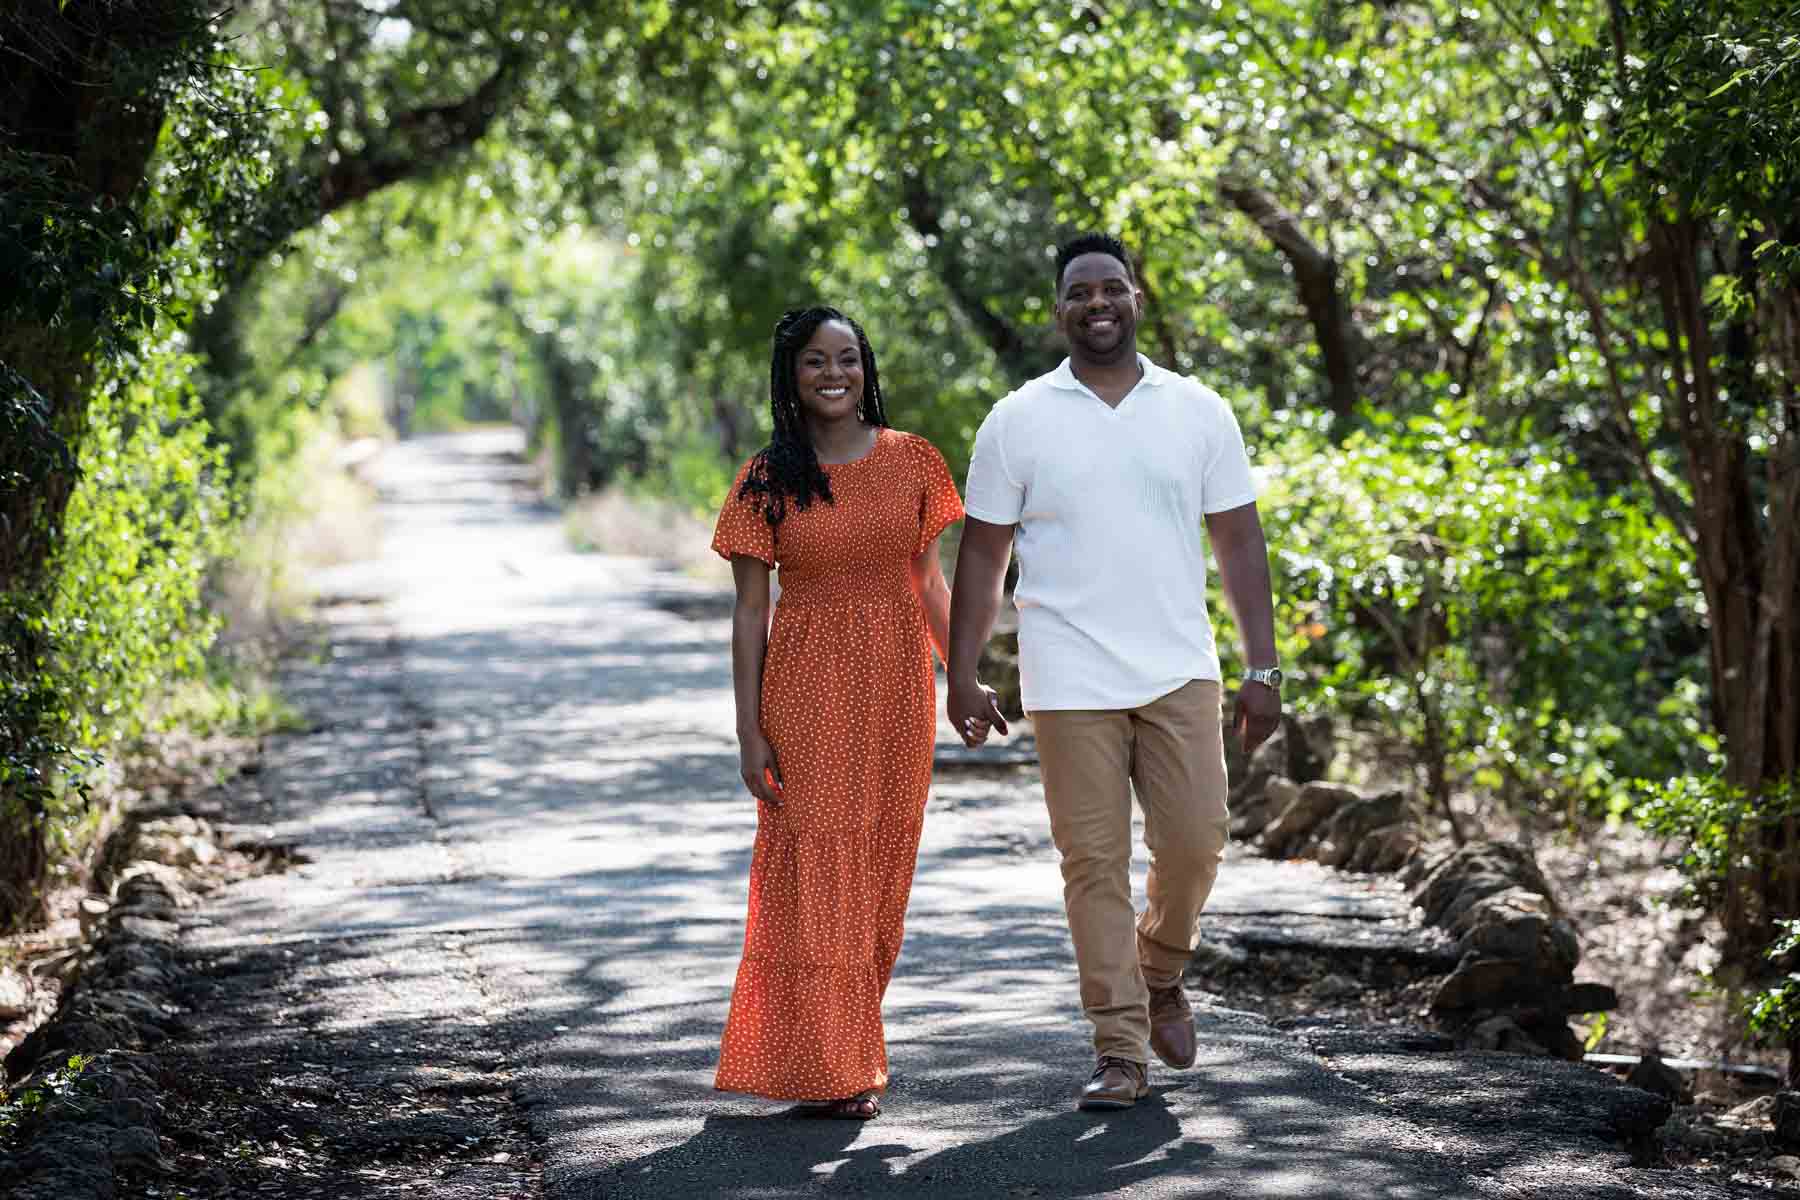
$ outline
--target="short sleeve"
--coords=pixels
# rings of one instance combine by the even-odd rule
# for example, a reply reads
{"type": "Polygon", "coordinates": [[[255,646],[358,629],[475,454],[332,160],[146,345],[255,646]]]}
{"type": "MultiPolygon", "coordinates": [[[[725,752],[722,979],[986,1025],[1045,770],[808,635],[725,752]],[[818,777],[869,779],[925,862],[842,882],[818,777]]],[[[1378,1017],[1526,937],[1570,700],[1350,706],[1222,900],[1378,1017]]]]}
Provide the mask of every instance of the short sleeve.
{"type": "Polygon", "coordinates": [[[964,518],[964,508],[953,478],[940,452],[928,441],[917,437],[914,441],[922,485],[920,508],[920,536],[914,555],[923,553],[947,526],[964,518]]]}
{"type": "Polygon", "coordinates": [[[722,506],[711,545],[714,552],[727,559],[740,555],[758,559],[771,567],[775,566],[774,531],[765,517],[761,503],[754,499],[743,498],[740,493],[751,464],[747,463],[738,473],[722,506]]]}
{"type": "Polygon", "coordinates": [[[1256,500],[1256,490],[1240,427],[1228,403],[1214,391],[1201,388],[1206,417],[1204,461],[1202,465],[1202,513],[1211,514],[1241,507],[1256,500]]]}
{"type": "Polygon", "coordinates": [[[1003,443],[1004,403],[991,410],[978,430],[966,482],[966,514],[978,520],[999,525],[1017,524],[1024,507],[1024,486],[1010,476],[1003,443]]]}

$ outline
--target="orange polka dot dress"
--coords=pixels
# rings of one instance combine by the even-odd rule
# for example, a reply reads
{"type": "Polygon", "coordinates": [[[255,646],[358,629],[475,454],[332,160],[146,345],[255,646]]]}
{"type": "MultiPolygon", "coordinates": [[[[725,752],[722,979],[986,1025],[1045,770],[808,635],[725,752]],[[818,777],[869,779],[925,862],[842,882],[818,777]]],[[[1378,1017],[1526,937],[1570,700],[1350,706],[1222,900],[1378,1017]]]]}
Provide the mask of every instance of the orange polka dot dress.
{"type": "Polygon", "coordinates": [[[889,1075],[880,1006],[899,952],[931,775],[937,713],[932,656],[922,605],[911,583],[910,562],[964,511],[944,459],[925,438],[883,428],[864,458],[825,467],[835,502],[789,507],[780,527],[771,529],[756,503],[739,498],[742,470],[718,521],[712,548],[723,556],[747,555],[779,567],[780,590],[765,656],[760,716],[783,776],[783,804],[761,806],[751,865],[746,936],[722,1043],[715,1087],[782,1100],[842,1098],[885,1087],[889,1075]]]}

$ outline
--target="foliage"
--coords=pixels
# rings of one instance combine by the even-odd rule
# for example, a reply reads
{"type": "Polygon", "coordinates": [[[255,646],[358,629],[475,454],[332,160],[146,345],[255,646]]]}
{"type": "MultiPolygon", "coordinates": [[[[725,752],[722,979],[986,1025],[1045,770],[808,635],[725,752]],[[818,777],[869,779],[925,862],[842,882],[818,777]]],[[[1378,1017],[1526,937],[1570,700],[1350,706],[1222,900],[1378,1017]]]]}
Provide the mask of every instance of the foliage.
{"type": "Polygon", "coordinates": [[[42,633],[57,652],[44,667],[60,678],[71,703],[74,735],[85,745],[102,746],[140,733],[144,698],[162,681],[196,673],[217,623],[202,605],[202,586],[209,567],[226,549],[231,515],[230,497],[221,490],[219,452],[210,446],[191,386],[192,360],[164,348],[126,367],[100,390],[90,411],[91,429],[81,449],[82,477],[64,518],[65,539],[52,568],[53,600],[40,620],[42,633]]]}
{"type": "Polygon", "coordinates": [[[0,597],[7,619],[25,627],[9,644],[43,647],[33,661],[7,663],[8,726],[26,735],[5,747],[0,776],[9,803],[25,807],[53,846],[67,848],[86,806],[85,776],[103,752],[144,731],[148,699],[174,680],[201,672],[217,622],[203,605],[202,589],[209,567],[226,549],[231,519],[230,499],[218,489],[218,451],[209,447],[190,382],[193,362],[166,348],[156,348],[147,358],[120,365],[92,401],[80,454],[80,476],[63,517],[63,539],[46,572],[51,583],[44,593],[0,597]]]}
{"type": "Polygon", "coordinates": [[[53,1106],[60,1104],[82,1105],[93,1094],[88,1085],[92,1079],[83,1075],[94,1062],[93,1056],[76,1054],[70,1056],[63,1067],[56,1068],[37,1080],[30,1086],[16,1092],[0,1089],[0,1145],[12,1141],[37,1117],[53,1106]]]}
{"type": "Polygon", "coordinates": [[[1766,958],[1778,967],[1786,968],[1779,982],[1761,991],[1751,999],[1748,1009],[1748,1026],[1753,1033],[1769,1039],[1792,1040],[1800,1031],[1800,956],[1800,919],[1778,922],[1782,933],[1766,951],[1766,958]]]}
{"type": "Polygon", "coordinates": [[[1619,782],[1650,766],[1682,761],[1688,745],[1705,740],[1691,693],[1685,701],[1675,671],[1699,669],[1662,643],[1671,611],[1698,618],[1679,538],[1628,492],[1605,492],[1550,446],[1488,443],[1468,405],[1446,400],[1429,415],[1378,419],[1337,446],[1291,429],[1266,458],[1270,485],[1261,505],[1268,525],[1281,614],[1304,703],[1371,719],[1413,747],[1431,795],[1444,806],[1457,779],[1534,803],[1603,806],[1619,782]],[[1667,697],[1657,708],[1641,702],[1646,693],[1667,697]]]}
{"type": "Polygon", "coordinates": [[[0,117],[0,270],[23,285],[0,291],[0,411],[8,432],[0,458],[0,926],[28,918],[44,872],[79,829],[99,753],[141,728],[145,695],[195,664],[211,633],[199,602],[198,583],[223,545],[230,512],[212,477],[216,464],[191,396],[192,365],[171,341],[205,298],[216,274],[242,265],[242,232],[254,224],[274,180],[267,148],[279,121],[267,119],[260,77],[234,68],[221,42],[218,13],[197,3],[98,5],[75,0],[55,7],[27,6],[0,17],[0,92],[8,114],[33,114],[21,125],[0,117]]]}
{"type": "Polygon", "coordinates": [[[1679,864],[1684,878],[1684,896],[1719,914],[1728,934],[1742,939],[1761,929],[1776,927],[1785,919],[1782,908],[1800,888],[1800,869],[1793,860],[1770,859],[1755,852],[1800,821],[1800,779],[1783,780],[1750,790],[1719,773],[1675,776],[1661,781],[1638,781],[1634,818],[1650,832],[1676,841],[1683,847],[1679,864]]]}
{"type": "MultiPolygon", "coordinates": [[[[1609,326],[1608,355],[1642,362],[1659,418],[1647,433],[1681,450],[1686,497],[1658,496],[1688,533],[1707,604],[1715,721],[1724,745],[1725,778],[1759,812],[1787,809],[1800,766],[1800,402],[1800,113],[1800,4],[1726,0],[1679,6],[1664,0],[1625,0],[1611,7],[1610,43],[1570,57],[1568,102],[1609,116],[1611,139],[1597,147],[1587,167],[1615,219],[1627,223],[1644,267],[1624,280],[1613,312],[1594,321],[1609,326]]],[[[1800,823],[1755,821],[1735,836],[1729,883],[1718,902],[1730,959],[1753,963],[1783,920],[1800,916],[1800,882],[1791,866],[1800,850],[1800,823]]],[[[1597,289],[1582,282],[1591,309],[1600,309],[1597,289]]]]}

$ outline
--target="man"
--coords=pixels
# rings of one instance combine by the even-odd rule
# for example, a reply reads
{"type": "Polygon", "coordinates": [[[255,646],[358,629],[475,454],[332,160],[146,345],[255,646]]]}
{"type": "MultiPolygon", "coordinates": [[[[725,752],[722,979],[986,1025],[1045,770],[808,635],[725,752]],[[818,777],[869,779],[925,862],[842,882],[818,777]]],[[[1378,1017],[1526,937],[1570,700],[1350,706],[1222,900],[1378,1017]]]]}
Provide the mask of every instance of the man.
{"type": "Polygon", "coordinates": [[[1082,1108],[1125,1109],[1146,1093],[1149,1050],[1173,1068],[1191,1067],[1196,1053],[1193,1018],[1181,980],[1227,838],[1221,672],[1205,604],[1204,521],[1248,664],[1233,723],[1248,753],[1279,724],[1280,706],[1267,554],[1242,437],[1228,404],[1198,382],[1160,368],[1136,351],[1136,330],[1145,302],[1124,246],[1114,237],[1090,233],[1070,241],[1057,253],[1055,319],[1070,348],[1063,364],[1001,399],[980,427],[966,484],[966,519],[955,572],[950,641],[949,717],[970,745],[1006,724],[975,670],[1001,605],[1004,573],[1016,538],[1020,567],[1017,589],[1022,704],[1034,723],[1053,838],[1060,854],[1083,1007],[1093,1026],[1098,1062],[1079,1099],[1082,1108]],[[1151,857],[1146,910],[1134,920],[1129,873],[1132,788],[1145,813],[1145,838],[1151,857]]]}

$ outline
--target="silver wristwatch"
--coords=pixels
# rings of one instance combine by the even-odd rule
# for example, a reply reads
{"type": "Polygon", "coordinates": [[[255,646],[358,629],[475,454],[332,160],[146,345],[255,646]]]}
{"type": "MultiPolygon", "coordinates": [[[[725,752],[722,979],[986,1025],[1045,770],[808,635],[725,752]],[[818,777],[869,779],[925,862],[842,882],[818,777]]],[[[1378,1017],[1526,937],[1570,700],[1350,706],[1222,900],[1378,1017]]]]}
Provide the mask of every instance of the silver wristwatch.
{"type": "Polygon", "coordinates": [[[1279,667],[1269,667],[1265,668],[1249,668],[1244,671],[1244,680],[1259,683],[1279,692],[1283,678],[1283,673],[1279,667]]]}

